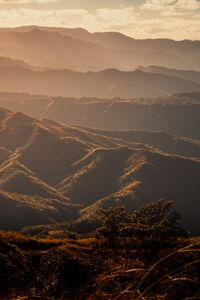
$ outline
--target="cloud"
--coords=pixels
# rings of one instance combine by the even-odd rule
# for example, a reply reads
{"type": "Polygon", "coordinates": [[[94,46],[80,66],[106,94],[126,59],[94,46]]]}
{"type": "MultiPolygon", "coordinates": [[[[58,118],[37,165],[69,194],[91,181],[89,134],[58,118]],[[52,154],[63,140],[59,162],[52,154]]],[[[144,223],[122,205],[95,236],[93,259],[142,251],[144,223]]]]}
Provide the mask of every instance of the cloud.
{"type": "Polygon", "coordinates": [[[174,1],[172,0],[148,0],[140,7],[143,9],[155,11],[159,11],[163,9],[165,7],[173,4],[174,1]]]}
{"type": "Polygon", "coordinates": [[[0,4],[32,4],[30,3],[39,4],[43,4],[47,3],[58,2],[58,0],[0,0],[0,4]]]}
{"type": "Polygon", "coordinates": [[[197,0],[181,0],[177,1],[177,2],[175,6],[176,8],[184,10],[195,10],[200,9],[200,2],[197,0]]]}
{"type": "Polygon", "coordinates": [[[137,38],[156,38],[191,39],[200,39],[200,20],[197,14],[193,13],[188,9],[182,9],[182,6],[186,0],[180,0],[176,2],[154,0],[154,4],[162,3],[162,5],[167,5],[168,9],[164,9],[155,14],[151,15],[148,10],[148,17],[145,16],[145,9],[138,10],[134,7],[103,8],[90,11],[86,9],[79,9],[59,8],[55,9],[48,8],[42,9],[41,6],[36,9],[28,7],[21,7],[6,9],[0,9],[0,27],[12,27],[26,25],[54,26],[59,27],[82,27],[92,32],[97,31],[118,31],[137,38]],[[180,6],[175,10],[175,4],[180,6]]]}
{"type": "Polygon", "coordinates": [[[91,26],[94,19],[93,15],[86,10],[82,9],[50,9],[52,10],[44,9],[20,8],[16,9],[0,9],[0,27],[7,27],[24,26],[29,25],[52,26],[62,26],[75,27],[87,25],[91,23],[91,26]]]}
{"type": "Polygon", "coordinates": [[[123,8],[115,9],[98,9],[96,12],[96,18],[99,19],[99,22],[105,25],[103,26],[108,28],[114,26],[123,26],[127,25],[135,18],[137,14],[135,12],[133,7],[121,7],[123,8]]]}
{"type": "Polygon", "coordinates": [[[169,38],[177,40],[189,39],[198,40],[200,39],[199,28],[200,30],[200,20],[190,20],[178,18],[167,18],[164,20],[163,17],[160,18],[151,19],[142,21],[140,20],[135,21],[130,28],[126,28],[125,33],[129,35],[135,36],[137,38],[169,38]]]}
{"type": "Polygon", "coordinates": [[[7,10],[2,8],[0,11],[0,28],[1,26],[5,27],[27,25],[31,25],[35,24],[45,26],[53,26],[76,27],[85,27],[90,30],[96,30],[94,31],[110,29],[117,24],[119,26],[125,26],[135,17],[133,8],[127,7],[128,8],[110,9],[99,9],[94,12],[90,12],[84,9],[56,9],[48,10],[24,8],[12,9],[7,10]]]}
{"type": "Polygon", "coordinates": [[[200,11],[200,2],[197,0],[178,0],[174,1],[170,0],[146,0],[146,2],[141,5],[141,11],[145,11],[154,12],[154,14],[156,14],[161,17],[166,18],[166,22],[171,22],[170,17],[171,19],[175,18],[179,18],[182,19],[186,18],[190,19],[198,15],[200,11]]]}
{"type": "Polygon", "coordinates": [[[146,0],[146,1],[141,7],[142,9],[156,11],[161,11],[171,9],[171,11],[180,10],[184,11],[188,10],[190,11],[200,9],[200,2],[197,0],[176,0],[178,1],[170,0],[146,0]]]}

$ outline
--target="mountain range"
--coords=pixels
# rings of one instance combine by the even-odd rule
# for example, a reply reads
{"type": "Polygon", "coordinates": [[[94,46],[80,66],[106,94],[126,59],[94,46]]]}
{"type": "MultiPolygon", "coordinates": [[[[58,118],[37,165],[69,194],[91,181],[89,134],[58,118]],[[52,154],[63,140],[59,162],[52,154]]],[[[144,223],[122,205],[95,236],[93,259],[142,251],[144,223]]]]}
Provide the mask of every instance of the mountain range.
{"type": "Polygon", "coordinates": [[[51,96],[75,97],[122,98],[145,97],[164,97],[174,94],[200,92],[200,64],[198,66],[200,46],[200,41],[175,41],[166,39],[144,40],[137,40],[116,32],[91,33],[81,28],[74,29],[28,26],[16,28],[0,29],[0,77],[1,83],[0,92],[25,92],[33,94],[41,94],[51,96]]]}
{"type": "MultiPolygon", "coordinates": [[[[97,72],[89,72],[83,73],[65,69],[61,70],[57,69],[58,70],[35,68],[21,61],[0,57],[0,79],[1,83],[0,92],[25,92],[35,94],[41,94],[51,96],[80,97],[87,97],[110,98],[118,97],[122,98],[143,97],[168,96],[169,95],[178,93],[195,92],[200,92],[200,82],[196,82],[193,76],[188,75],[189,78],[179,76],[180,71],[173,74],[164,74],[168,72],[152,72],[140,70],[128,71],[120,71],[116,69],[108,69],[97,72]]],[[[200,71],[195,73],[199,75],[200,71]]]]}
{"type": "Polygon", "coordinates": [[[39,120],[27,116],[21,113],[14,113],[5,109],[0,109],[0,150],[1,154],[0,167],[0,229],[20,229],[25,226],[63,221],[75,219],[79,222],[87,222],[95,219],[99,208],[114,205],[125,205],[127,210],[131,211],[144,203],[162,198],[175,200],[177,209],[182,213],[184,226],[193,233],[199,233],[198,221],[200,210],[200,206],[198,202],[200,194],[199,180],[200,170],[200,147],[199,142],[176,137],[162,132],[133,131],[114,131],[91,129],[84,127],[62,125],[50,120],[39,120]]]}
{"type": "Polygon", "coordinates": [[[145,67],[139,66],[138,69],[139,70],[156,74],[162,74],[170,76],[178,77],[182,79],[192,81],[198,83],[196,84],[200,84],[200,73],[199,71],[187,70],[181,70],[166,68],[167,67],[151,66],[145,67]]]}
{"type": "Polygon", "coordinates": [[[200,208],[198,201],[200,194],[199,180],[200,170],[200,127],[199,123],[200,107],[200,41],[175,41],[166,39],[144,40],[137,40],[116,32],[105,32],[91,33],[81,28],[73,29],[29,26],[25,27],[0,29],[0,137],[0,229],[19,230],[27,226],[60,222],[73,222],[81,225],[95,223],[100,208],[123,205],[129,213],[145,203],[161,199],[174,200],[183,217],[182,225],[194,234],[200,234],[198,223],[200,208]]]}
{"type": "Polygon", "coordinates": [[[184,94],[169,97],[151,98],[140,98],[125,100],[118,98],[114,99],[82,98],[78,99],[74,98],[51,97],[45,96],[13,93],[0,93],[0,106],[7,108],[16,112],[22,112],[36,118],[43,119],[41,118],[49,119],[69,125],[76,125],[100,129],[119,130],[132,130],[136,129],[150,131],[162,131],[179,136],[200,140],[200,125],[199,121],[200,109],[200,93],[184,94]]]}
{"type": "Polygon", "coordinates": [[[200,46],[200,42],[187,40],[177,41],[167,39],[143,40],[137,40],[116,32],[103,32],[91,33],[81,28],[73,29],[30,26],[26,27],[0,29],[0,55],[22,60],[35,66],[54,68],[71,69],[77,71],[97,71],[109,68],[115,68],[129,71],[134,69],[141,65],[147,66],[152,65],[162,66],[179,69],[187,69],[200,70],[199,56],[200,46]]]}

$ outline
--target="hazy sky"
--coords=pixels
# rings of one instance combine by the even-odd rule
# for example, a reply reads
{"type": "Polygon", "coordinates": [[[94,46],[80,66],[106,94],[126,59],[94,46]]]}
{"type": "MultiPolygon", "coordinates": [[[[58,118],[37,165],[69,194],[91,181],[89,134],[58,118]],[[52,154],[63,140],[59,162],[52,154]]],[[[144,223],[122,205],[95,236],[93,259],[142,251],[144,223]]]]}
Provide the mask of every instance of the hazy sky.
{"type": "Polygon", "coordinates": [[[164,37],[178,39],[196,39],[200,40],[200,0],[108,0],[19,0],[0,0],[0,27],[9,27],[34,24],[48,26],[77,27],[83,27],[91,31],[118,31],[127,34],[136,38],[147,38],[164,37]]]}

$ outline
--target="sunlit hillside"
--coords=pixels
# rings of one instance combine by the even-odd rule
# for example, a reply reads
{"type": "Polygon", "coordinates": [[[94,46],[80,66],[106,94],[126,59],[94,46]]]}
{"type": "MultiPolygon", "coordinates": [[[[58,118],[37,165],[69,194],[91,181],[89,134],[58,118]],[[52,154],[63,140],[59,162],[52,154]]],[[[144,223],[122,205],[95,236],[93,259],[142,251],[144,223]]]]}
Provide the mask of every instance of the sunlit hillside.
{"type": "Polygon", "coordinates": [[[124,205],[128,211],[132,211],[139,206],[147,202],[162,199],[172,199],[176,201],[176,206],[183,215],[183,224],[194,233],[199,233],[198,223],[199,211],[198,197],[200,193],[198,181],[200,173],[200,149],[199,142],[191,139],[180,138],[160,132],[136,131],[105,131],[73,126],[68,126],[47,120],[38,120],[27,116],[21,113],[15,113],[1,108],[1,116],[0,145],[3,153],[0,171],[0,186],[2,191],[1,214],[2,228],[15,229],[25,226],[55,221],[62,221],[73,218],[94,220],[98,214],[98,210],[102,207],[124,205]],[[8,217],[12,220],[8,223],[8,217]]]}

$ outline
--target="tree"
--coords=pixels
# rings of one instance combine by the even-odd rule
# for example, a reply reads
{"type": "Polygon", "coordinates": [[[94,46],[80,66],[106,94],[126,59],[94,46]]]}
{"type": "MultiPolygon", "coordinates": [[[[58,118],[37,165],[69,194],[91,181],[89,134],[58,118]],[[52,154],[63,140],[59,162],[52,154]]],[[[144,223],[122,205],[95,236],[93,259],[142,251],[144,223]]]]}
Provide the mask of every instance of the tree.
{"type": "Polygon", "coordinates": [[[160,200],[159,201],[147,204],[135,211],[131,214],[127,214],[123,207],[110,208],[106,210],[102,209],[100,212],[100,217],[99,219],[100,225],[96,232],[96,247],[102,252],[110,250],[112,251],[112,255],[117,253],[117,249],[122,248],[125,252],[127,257],[130,253],[130,249],[134,247],[138,249],[148,249],[152,251],[158,250],[167,244],[172,244],[176,241],[178,237],[184,237],[188,234],[178,225],[182,217],[173,209],[174,201],[160,200]]]}
{"type": "Polygon", "coordinates": [[[180,237],[184,237],[188,234],[178,225],[181,219],[181,215],[177,211],[173,209],[174,205],[174,201],[160,200],[159,201],[150,203],[143,206],[137,210],[132,214],[132,223],[134,235],[140,245],[146,246],[156,246],[154,245],[160,246],[172,243],[180,237]]]}
{"type": "Polygon", "coordinates": [[[112,256],[114,253],[114,257],[117,253],[117,249],[120,248],[124,248],[127,254],[126,232],[128,232],[129,225],[131,224],[131,217],[128,215],[123,207],[116,207],[114,208],[103,209],[100,211],[100,215],[99,219],[100,225],[98,229],[96,231],[95,238],[96,236],[95,242],[96,240],[95,247],[96,247],[102,252],[107,251],[109,248],[112,252],[112,256]]]}

